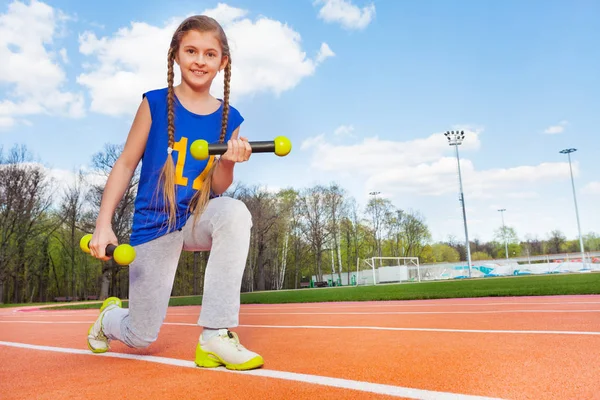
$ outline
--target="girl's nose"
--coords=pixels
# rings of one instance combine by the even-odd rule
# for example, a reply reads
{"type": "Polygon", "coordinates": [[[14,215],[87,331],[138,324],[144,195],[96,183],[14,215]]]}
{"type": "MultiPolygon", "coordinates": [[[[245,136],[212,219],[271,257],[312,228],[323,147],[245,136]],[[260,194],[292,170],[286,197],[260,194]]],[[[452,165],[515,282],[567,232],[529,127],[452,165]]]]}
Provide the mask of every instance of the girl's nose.
{"type": "Polygon", "coordinates": [[[197,56],[195,59],[196,62],[201,65],[206,63],[205,57],[207,57],[199,52],[197,56]]]}

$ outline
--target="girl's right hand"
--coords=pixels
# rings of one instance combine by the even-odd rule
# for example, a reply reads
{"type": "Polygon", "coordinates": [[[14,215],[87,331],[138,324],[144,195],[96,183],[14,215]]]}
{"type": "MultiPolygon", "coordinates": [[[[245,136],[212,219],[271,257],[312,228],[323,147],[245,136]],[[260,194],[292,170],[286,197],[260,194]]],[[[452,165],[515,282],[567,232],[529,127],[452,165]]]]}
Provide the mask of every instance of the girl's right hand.
{"type": "Polygon", "coordinates": [[[107,245],[110,244],[118,245],[118,240],[111,227],[96,227],[89,244],[90,254],[95,257],[104,261],[111,259],[105,253],[107,245]]]}

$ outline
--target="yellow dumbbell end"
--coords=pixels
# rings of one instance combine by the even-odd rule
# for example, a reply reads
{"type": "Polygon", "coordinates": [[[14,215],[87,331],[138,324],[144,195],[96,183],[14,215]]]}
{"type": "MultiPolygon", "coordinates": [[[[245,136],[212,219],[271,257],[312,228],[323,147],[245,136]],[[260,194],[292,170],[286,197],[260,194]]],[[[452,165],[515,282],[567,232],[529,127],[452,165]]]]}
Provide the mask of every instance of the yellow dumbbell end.
{"type": "Polygon", "coordinates": [[[135,260],[136,255],[135,249],[132,246],[127,244],[123,244],[118,246],[114,251],[113,258],[118,265],[128,265],[135,260]]]}
{"type": "Polygon", "coordinates": [[[80,241],[80,247],[82,251],[86,253],[90,253],[89,244],[91,240],[93,235],[91,234],[87,234],[83,236],[80,241]]]}
{"type": "Polygon", "coordinates": [[[190,152],[193,157],[198,160],[204,160],[208,158],[209,157],[208,146],[208,142],[205,140],[198,139],[200,140],[196,140],[191,144],[190,148],[190,152]]]}
{"type": "Polygon", "coordinates": [[[292,147],[291,142],[287,137],[283,136],[279,136],[274,139],[275,145],[275,151],[274,151],[277,156],[285,156],[290,153],[292,147]]]}

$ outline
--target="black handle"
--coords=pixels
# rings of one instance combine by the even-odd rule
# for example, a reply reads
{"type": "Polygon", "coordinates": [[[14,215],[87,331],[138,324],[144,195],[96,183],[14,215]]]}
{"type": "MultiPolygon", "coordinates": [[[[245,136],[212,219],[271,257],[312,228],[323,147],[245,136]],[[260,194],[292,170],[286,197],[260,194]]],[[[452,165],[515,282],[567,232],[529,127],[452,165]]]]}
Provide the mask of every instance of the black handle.
{"type": "MultiPolygon", "coordinates": [[[[107,256],[112,257],[117,246],[113,244],[108,244],[105,250],[106,257],[107,256]]],[[[85,243],[86,251],[87,252],[89,253],[89,245],[91,241],[91,234],[90,236],[89,234],[90,238],[89,240],[86,240],[82,243],[85,243]]],[[[82,242],[84,238],[82,238],[82,242]]]]}
{"type": "Polygon", "coordinates": [[[108,244],[105,250],[106,257],[107,256],[112,257],[117,246],[113,244],[108,244]]]}
{"type": "MultiPolygon", "coordinates": [[[[275,151],[275,141],[251,141],[247,143],[249,143],[252,149],[252,153],[266,153],[275,151]]],[[[208,145],[208,151],[209,155],[220,155],[224,154],[227,150],[227,143],[214,143],[208,145]]]]}

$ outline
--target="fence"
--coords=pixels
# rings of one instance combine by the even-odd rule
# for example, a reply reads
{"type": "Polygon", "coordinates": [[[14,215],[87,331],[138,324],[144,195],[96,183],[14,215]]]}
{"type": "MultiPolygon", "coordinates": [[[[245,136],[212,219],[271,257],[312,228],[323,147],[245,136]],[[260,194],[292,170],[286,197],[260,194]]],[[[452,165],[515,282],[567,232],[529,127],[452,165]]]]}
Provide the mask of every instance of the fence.
{"type": "MultiPolygon", "coordinates": [[[[586,252],[584,264],[581,259],[581,253],[554,254],[528,257],[521,257],[504,259],[472,261],[470,278],[478,278],[508,276],[553,274],[566,273],[584,273],[600,271],[600,252],[586,252]]],[[[340,281],[337,273],[323,275],[323,280],[329,283],[328,286],[369,285],[384,283],[430,281],[469,278],[469,270],[467,262],[463,262],[389,266],[370,268],[361,268],[356,271],[351,271],[349,279],[347,271],[342,272],[340,281]]],[[[316,276],[312,276],[313,281],[316,281],[316,276]]]]}

